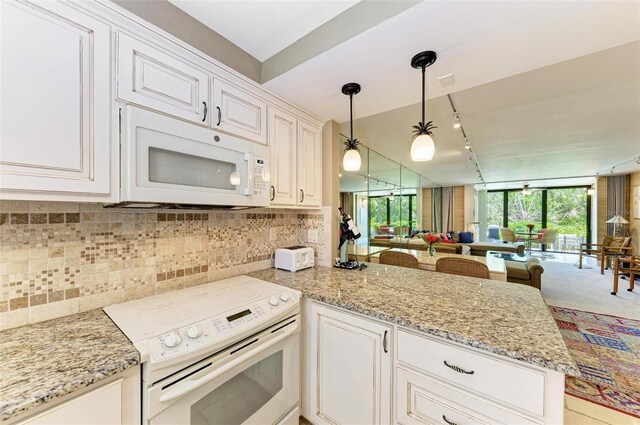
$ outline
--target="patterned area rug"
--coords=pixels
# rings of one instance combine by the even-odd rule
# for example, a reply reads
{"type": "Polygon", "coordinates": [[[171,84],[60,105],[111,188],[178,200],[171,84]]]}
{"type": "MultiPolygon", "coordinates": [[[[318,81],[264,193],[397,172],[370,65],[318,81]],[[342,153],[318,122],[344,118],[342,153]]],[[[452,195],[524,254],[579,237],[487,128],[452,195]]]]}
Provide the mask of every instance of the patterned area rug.
{"type": "Polygon", "coordinates": [[[582,374],[581,378],[567,377],[565,384],[565,390],[567,394],[640,418],[640,321],[612,316],[565,308],[549,306],[551,312],[567,346],[582,374]]]}

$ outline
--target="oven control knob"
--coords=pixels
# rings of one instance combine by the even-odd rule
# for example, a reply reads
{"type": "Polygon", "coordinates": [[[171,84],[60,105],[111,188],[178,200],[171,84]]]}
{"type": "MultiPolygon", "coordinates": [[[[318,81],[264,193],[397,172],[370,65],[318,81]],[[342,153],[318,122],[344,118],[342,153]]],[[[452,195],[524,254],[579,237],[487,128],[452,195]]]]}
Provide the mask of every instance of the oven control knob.
{"type": "Polygon", "coordinates": [[[288,294],[287,293],[283,293],[280,295],[280,299],[284,302],[290,301],[289,300],[290,298],[288,294]]]}
{"type": "Polygon", "coordinates": [[[163,340],[164,345],[169,348],[173,348],[178,346],[182,343],[182,339],[178,333],[176,332],[172,332],[172,333],[165,337],[163,340]]]}
{"type": "Polygon", "coordinates": [[[274,296],[269,299],[269,303],[273,306],[277,306],[279,303],[279,299],[274,296]]]}
{"type": "Polygon", "coordinates": [[[187,336],[191,339],[195,339],[199,337],[202,333],[202,330],[198,327],[194,325],[193,325],[189,327],[187,331],[187,336]]]}

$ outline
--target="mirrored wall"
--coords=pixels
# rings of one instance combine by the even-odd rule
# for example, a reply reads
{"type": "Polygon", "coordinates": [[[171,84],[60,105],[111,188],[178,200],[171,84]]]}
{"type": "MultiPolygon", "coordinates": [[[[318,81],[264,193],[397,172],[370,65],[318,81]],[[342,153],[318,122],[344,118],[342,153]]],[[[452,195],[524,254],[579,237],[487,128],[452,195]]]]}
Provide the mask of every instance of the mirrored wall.
{"type": "MultiPolygon", "coordinates": [[[[422,189],[437,187],[434,182],[370,149],[361,146],[360,152],[362,160],[361,169],[356,172],[340,171],[340,204],[354,219],[361,233],[361,237],[354,242],[359,255],[366,255],[375,252],[375,248],[393,239],[409,237],[413,231],[422,229],[422,189]]],[[[341,135],[341,142],[347,140],[341,135]]]]}

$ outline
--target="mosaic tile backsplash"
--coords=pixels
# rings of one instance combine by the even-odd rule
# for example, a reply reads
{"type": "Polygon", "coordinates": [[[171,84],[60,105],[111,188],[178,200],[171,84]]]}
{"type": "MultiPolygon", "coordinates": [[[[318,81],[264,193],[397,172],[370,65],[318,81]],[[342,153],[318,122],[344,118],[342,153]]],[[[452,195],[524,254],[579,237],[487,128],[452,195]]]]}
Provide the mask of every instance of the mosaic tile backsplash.
{"type": "Polygon", "coordinates": [[[329,208],[316,211],[269,209],[238,211],[215,210],[211,211],[141,210],[105,209],[98,205],[55,202],[0,201],[0,329],[6,329],[176,289],[183,288],[273,266],[274,249],[299,244],[315,247],[317,263],[327,265],[329,254],[331,212],[329,208]],[[319,230],[319,243],[307,243],[307,232],[311,229],[319,230]]]}

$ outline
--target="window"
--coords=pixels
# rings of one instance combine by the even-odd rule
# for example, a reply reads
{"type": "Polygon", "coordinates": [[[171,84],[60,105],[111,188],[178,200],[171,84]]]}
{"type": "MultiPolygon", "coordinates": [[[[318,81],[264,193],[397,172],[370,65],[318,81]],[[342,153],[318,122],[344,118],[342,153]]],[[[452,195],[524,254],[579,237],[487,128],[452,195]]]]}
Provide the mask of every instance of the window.
{"type": "Polygon", "coordinates": [[[504,199],[505,191],[497,191],[495,192],[488,192],[487,197],[487,215],[488,225],[496,225],[499,227],[505,227],[504,218],[504,199]]]}
{"type": "Polygon", "coordinates": [[[416,195],[397,195],[392,197],[388,196],[369,197],[369,226],[371,235],[381,237],[402,236],[409,235],[412,230],[416,228],[417,210],[417,199],[416,195]]]}
{"type": "Polygon", "coordinates": [[[507,217],[508,227],[515,232],[528,232],[526,224],[533,224],[536,230],[543,228],[542,211],[542,191],[533,191],[528,195],[523,195],[522,191],[508,191],[508,213],[507,217]]]}

